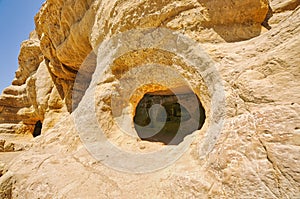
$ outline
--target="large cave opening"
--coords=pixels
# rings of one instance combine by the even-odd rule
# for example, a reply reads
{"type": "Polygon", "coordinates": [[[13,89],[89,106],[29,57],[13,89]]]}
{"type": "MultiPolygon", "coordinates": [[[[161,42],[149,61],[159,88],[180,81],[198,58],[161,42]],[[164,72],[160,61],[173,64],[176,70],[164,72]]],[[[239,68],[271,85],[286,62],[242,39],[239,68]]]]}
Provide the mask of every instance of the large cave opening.
{"type": "Polygon", "coordinates": [[[137,133],[141,140],[153,142],[160,142],[167,145],[178,145],[183,141],[185,137],[202,128],[206,118],[205,111],[197,95],[192,92],[176,94],[176,95],[172,92],[168,91],[168,92],[157,91],[157,92],[146,93],[139,102],[136,108],[134,118],[134,126],[137,133]]]}

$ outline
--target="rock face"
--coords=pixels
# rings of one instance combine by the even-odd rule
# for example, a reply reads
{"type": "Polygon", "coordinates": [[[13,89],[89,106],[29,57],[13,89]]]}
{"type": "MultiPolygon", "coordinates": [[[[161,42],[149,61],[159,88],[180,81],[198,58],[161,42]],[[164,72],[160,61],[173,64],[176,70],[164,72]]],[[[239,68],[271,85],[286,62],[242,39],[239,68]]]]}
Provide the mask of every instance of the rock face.
{"type": "MultiPolygon", "coordinates": [[[[19,57],[19,67],[11,86],[5,89],[0,97],[0,162],[0,198],[231,198],[300,198],[300,68],[300,13],[299,0],[257,0],[235,1],[198,0],[132,1],[47,0],[35,18],[36,29],[22,45],[19,57]],[[103,129],[103,133],[108,140],[123,151],[140,154],[158,151],[165,147],[171,150],[177,146],[166,146],[162,143],[139,139],[122,131],[132,129],[135,110],[145,93],[166,92],[169,87],[179,94],[194,92],[202,103],[206,117],[203,127],[191,134],[192,141],[184,152],[174,163],[151,172],[122,172],[108,164],[110,160],[123,166],[140,169],[134,162],[122,161],[122,157],[111,157],[100,150],[98,155],[91,153],[97,145],[88,145],[95,139],[99,145],[107,143],[98,137],[84,137],[83,132],[95,132],[93,122],[84,129],[80,128],[81,124],[95,121],[103,129]],[[34,127],[42,120],[42,135],[33,139],[34,127]],[[144,32],[147,37],[140,40],[140,35],[129,32],[141,28],[149,28],[144,32]],[[101,70],[100,63],[110,63],[109,67],[102,71],[102,76],[95,81],[96,74],[101,70]],[[193,64],[193,55],[200,56],[199,64],[193,64]],[[213,94],[221,89],[224,93],[224,98],[213,94]],[[221,111],[214,105],[223,102],[224,106],[221,111]],[[87,113],[90,109],[96,111],[92,118],[87,113]],[[200,46],[201,54],[192,54],[200,46]],[[158,28],[152,33],[148,33],[150,28],[158,28]],[[156,45],[146,48],[151,41],[156,45]],[[186,89],[185,84],[189,85],[190,90],[186,89]]],[[[189,137],[182,141],[182,146],[189,142],[189,137]]],[[[154,166],[156,159],[151,160],[154,166]]]]}

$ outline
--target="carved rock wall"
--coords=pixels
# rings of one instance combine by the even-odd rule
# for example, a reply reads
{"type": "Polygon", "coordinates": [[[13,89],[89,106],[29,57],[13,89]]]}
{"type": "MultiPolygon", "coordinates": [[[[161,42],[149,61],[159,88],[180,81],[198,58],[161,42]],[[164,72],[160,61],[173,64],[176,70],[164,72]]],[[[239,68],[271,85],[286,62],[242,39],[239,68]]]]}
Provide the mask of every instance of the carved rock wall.
{"type": "Polygon", "coordinates": [[[27,123],[31,125],[38,120],[43,120],[47,111],[58,110],[72,112],[72,88],[76,73],[87,56],[104,38],[131,29],[151,27],[165,27],[181,31],[202,42],[214,42],[237,41],[254,37],[260,34],[262,28],[260,24],[262,23],[268,10],[268,4],[267,0],[242,2],[238,1],[233,2],[201,1],[146,1],[127,2],[115,1],[97,1],[76,0],[72,1],[47,1],[35,17],[36,27],[36,33],[33,33],[32,38],[23,44],[20,54],[20,67],[16,73],[16,77],[12,87],[5,89],[0,104],[3,116],[2,123],[27,123]],[[36,77],[32,77],[41,62],[44,67],[40,71],[49,82],[45,82],[45,89],[42,82],[38,85],[34,85],[36,77]],[[6,112],[13,115],[14,121],[9,121],[6,112]],[[18,105],[6,106],[12,102],[18,105]],[[45,102],[40,102],[43,97],[45,102]]]}
{"type": "MultiPolygon", "coordinates": [[[[19,59],[19,68],[11,86],[5,89],[0,97],[0,138],[5,142],[0,142],[2,151],[17,151],[29,149],[16,158],[0,157],[0,161],[5,162],[5,171],[0,176],[1,197],[26,198],[72,198],[76,197],[123,198],[208,198],[300,198],[299,154],[300,140],[299,134],[300,114],[300,72],[299,68],[300,36],[300,12],[298,0],[273,0],[223,1],[189,0],[143,1],[53,0],[47,0],[35,18],[37,33],[32,33],[30,39],[22,44],[19,59]],[[226,95],[226,122],[212,151],[205,158],[200,158],[198,146],[205,134],[210,122],[206,122],[201,130],[196,132],[196,138],[190,148],[174,165],[153,173],[137,175],[119,172],[103,165],[97,161],[87,152],[78,135],[72,115],[72,89],[77,72],[87,56],[105,39],[128,30],[148,27],[163,27],[176,30],[199,42],[214,61],[224,84],[226,95]],[[39,120],[43,121],[43,135],[32,140],[28,135],[32,133],[34,125],[39,120]],[[262,24],[271,26],[269,31],[262,24]]],[[[162,146],[123,137],[111,128],[111,120],[106,112],[108,100],[103,92],[112,88],[112,84],[118,81],[120,69],[126,69],[156,59],[165,64],[178,66],[180,72],[205,91],[207,88],[201,84],[202,80],[189,66],[185,66],[176,57],[164,52],[154,52],[150,50],[136,52],[122,56],[113,63],[112,78],[108,76],[108,84],[99,85],[97,116],[101,118],[99,122],[109,130],[107,134],[118,145],[129,150],[135,147],[139,150],[153,150],[162,146]]],[[[208,93],[199,95],[208,114],[211,110],[208,93]]],[[[143,95],[141,94],[130,99],[135,105],[143,95]]],[[[140,92],[156,91],[151,85],[140,92]]]]}

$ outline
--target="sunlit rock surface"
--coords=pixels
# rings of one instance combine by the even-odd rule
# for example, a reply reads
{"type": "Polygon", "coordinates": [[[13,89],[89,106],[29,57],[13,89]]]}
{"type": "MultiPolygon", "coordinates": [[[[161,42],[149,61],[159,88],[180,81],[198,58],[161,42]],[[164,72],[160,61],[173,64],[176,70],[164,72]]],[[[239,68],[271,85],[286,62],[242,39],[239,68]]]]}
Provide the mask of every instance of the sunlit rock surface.
{"type": "MultiPolygon", "coordinates": [[[[300,48],[300,9],[298,0],[248,0],[244,1],[190,0],[178,1],[174,0],[158,1],[133,0],[129,1],[55,0],[47,0],[35,18],[36,30],[30,34],[30,38],[22,43],[19,58],[19,67],[11,86],[5,89],[0,98],[0,198],[300,198],[300,48]],[[95,110],[98,122],[105,130],[105,134],[115,144],[126,150],[137,152],[154,151],[163,147],[163,143],[154,143],[139,139],[133,139],[117,131],[109,114],[111,110],[109,93],[120,80],[124,71],[150,62],[171,66],[184,76],[198,96],[206,112],[206,120],[201,130],[193,132],[195,139],[183,156],[170,166],[154,172],[139,174],[120,172],[104,165],[90,154],[80,138],[74,120],[73,101],[77,106],[82,98],[84,104],[86,85],[82,85],[80,98],[72,99],[73,87],[76,75],[87,56],[93,57],[92,51],[105,40],[128,30],[161,27],[177,31],[187,36],[200,45],[213,61],[223,83],[226,99],[225,120],[212,149],[203,157],[199,149],[213,120],[209,89],[202,76],[194,72],[194,68],[177,56],[164,51],[146,49],[129,53],[115,59],[103,82],[97,85],[95,110]],[[32,134],[38,121],[42,121],[43,125],[41,135],[33,138],[32,134]]],[[[145,93],[166,90],[158,85],[145,85],[129,99],[134,110],[145,93]]],[[[175,79],[165,83],[169,86],[180,87],[181,83],[175,79]]],[[[140,80],[146,82],[151,76],[143,75],[140,80]]],[[[88,64],[95,65],[96,58],[91,58],[88,64]]],[[[91,76],[93,69],[86,72],[91,76]]],[[[157,77],[161,74],[153,74],[157,77]]]]}

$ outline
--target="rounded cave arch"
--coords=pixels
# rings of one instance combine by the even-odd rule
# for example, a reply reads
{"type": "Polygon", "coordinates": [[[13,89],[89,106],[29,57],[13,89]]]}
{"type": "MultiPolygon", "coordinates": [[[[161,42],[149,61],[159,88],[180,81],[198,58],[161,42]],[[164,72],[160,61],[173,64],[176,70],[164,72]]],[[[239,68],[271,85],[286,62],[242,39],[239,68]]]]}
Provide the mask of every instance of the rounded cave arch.
{"type": "MultiPolygon", "coordinates": [[[[221,79],[213,62],[197,42],[193,41],[181,34],[167,29],[158,28],[156,29],[148,29],[132,30],[117,35],[102,42],[97,49],[97,65],[90,84],[77,108],[73,114],[77,128],[81,138],[91,153],[96,159],[101,159],[103,163],[119,170],[137,173],[156,170],[171,164],[177,159],[191,146],[199,146],[199,154],[202,158],[211,151],[215,144],[223,124],[225,96],[221,79]],[[203,107],[206,119],[200,131],[195,130],[192,134],[185,137],[183,142],[178,145],[167,145],[163,147],[138,138],[134,125],[134,115],[140,101],[147,95],[157,93],[163,92],[169,89],[178,96],[180,88],[188,87],[203,107]],[[115,157],[131,163],[121,165],[114,161],[115,157]],[[157,160],[155,164],[149,160],[157,160]],[[141,150],[145,153],[140,154],[141,150]]],[[[171,103],[174,110],[181,106],[175,100],[171,103]]],[[[199,127],[199,119],[196,126],[199,127]]]]}

